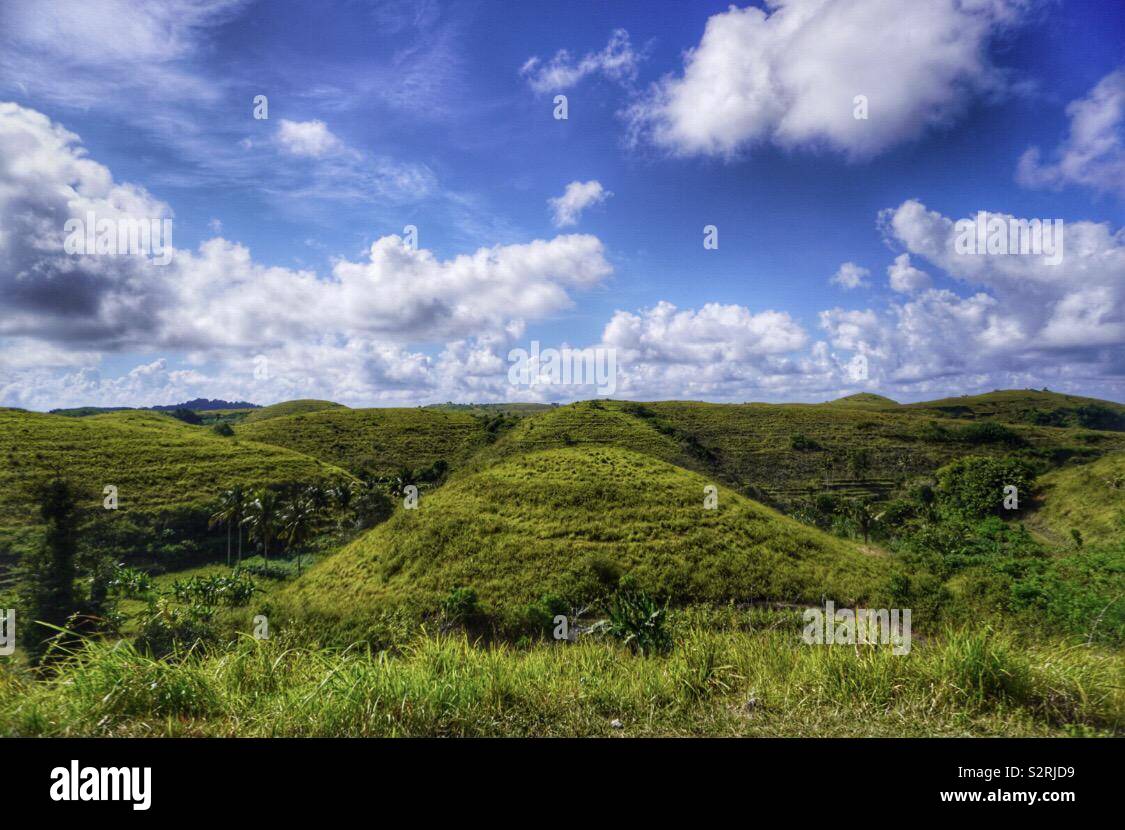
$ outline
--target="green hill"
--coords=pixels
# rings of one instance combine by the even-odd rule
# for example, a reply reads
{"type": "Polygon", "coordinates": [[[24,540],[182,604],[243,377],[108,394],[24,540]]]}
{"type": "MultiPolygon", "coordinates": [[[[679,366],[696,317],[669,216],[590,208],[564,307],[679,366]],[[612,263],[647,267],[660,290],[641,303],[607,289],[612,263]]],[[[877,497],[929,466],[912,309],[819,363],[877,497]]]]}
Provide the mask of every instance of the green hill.
{"type": "Polygon", "coordinates": [[[299,399],[275,404],[250,411],[243,420],[248,423],[263,421],[296,414],[303,414],[332,409],[348,409],[343,405],[329,401],[310,399],[299,399]]]}
{"type": "Polygon", "coordinates": [[[1099,399],[1033,390],[1002,390],[979,395],[958,397],[903,405],[906,411],[948,418],[979,419],[986,418],[1009,423],[1032,424],[1042,426],[1068,427],[1120,431],[1125,431],[1125,405],[1099,399]]]}
{"type": "Polygon", "coordinates": [[[829,406],[845,406],[871,408],[894,408],[901,405],[890,398],[872,393],[857,393],[825,403],[829,406]]]}
{"type": "Polygon", "coordinates": [[[1056,462],[1071,456],[1094,456],[1116,449],[1125,450],[1125,436],[1068,429],[979,424],[919,417],[900,408],[876,411],[862,407],[811,405],[727,404],[670,401],[641,404],[606,402],[605,406],[634,414],[675,439],[690,455],[734,487],[755,488],[781,503],[808,493],[826,490],[845,494],[882,497],[913,477],[929,474],[958,456],[969,454],[1000,455],[1016,450],[1056,462]]]}
{"type": "Polygon", "coordinates": [[[203,512],[221,490],[238,485],[245,487],[292,482],[328,481],[348,476],[347,472],[286,449],[218,435],[208,428],[189,426],[168,416],[150,411],[131,410],[79,418],[6,409],[0,409],[0,549],[11,534],[38,521],[31,495],[33,487],[56,470],[88,493],[87,506],[101,508],[105,485],[117,486],[119,508],[113,517],[124,522],[147,521],[160,514],[176,514],[197,524],[203,512]]]}
{"type": "Polygon", "coordinates": [[[1031,525],[1053,541],[1070,540],[1070,529],[1078,529],[1087,542],[1099,543],[1122,539],[1125,535],[1125,453],[1115,453],[1090,463],[1056,470],[1041,476],[1038,482],[1038,494],[1041,505],[1031,516],[1031,525]]]}
{"type": "Polygon", "coordinates": [[[889,567],[886,559],[801,524],[730,491],[719,489],[717,510],[704,510],[704,488],[710,480],[643,454],[615,448],[585,446],[539,452],[503,461],[424,496],[417,510],[398,510],[393,518],[318,565],[283,593],[283,602],[297,614],[319,618],[327,626],[361,627],[381,611],[403,606],[415,614],[433,613],[454,587],[470,586],[478,592],[484,610],[505,625],[516,625],[525,607],[547,593],[581,604],[599,594],[599,574],[616,571],[633,574],[643,588],[679,602],[765,599],[816,602],[828,597],[847,604],[880,596],[889,567]]]}
{"type": "Polygon", "coordinates": [[[348,409],[343,407],[261,420],[248,420],[236,427],[236,434],[246,439],[288,448],[356,472],[367,472],[377,475],[390,475],[405,466],[413,469],[428,466],[439,460],[452,464],[465,460],[473,451],[487,443],[484,421],[469,414],[415,408],[405,409],[348,409]]]}

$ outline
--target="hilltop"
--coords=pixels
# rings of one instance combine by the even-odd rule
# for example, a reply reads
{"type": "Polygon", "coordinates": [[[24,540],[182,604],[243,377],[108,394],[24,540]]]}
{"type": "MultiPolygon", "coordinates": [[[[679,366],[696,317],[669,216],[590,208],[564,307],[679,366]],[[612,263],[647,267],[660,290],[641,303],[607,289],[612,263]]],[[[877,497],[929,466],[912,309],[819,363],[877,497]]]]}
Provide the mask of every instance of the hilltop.
{"type": "Polygon", "coordinates": [[[257,409],[246,415],[244,421],[249,422],[263,421],[275,418],[298,414],[303,414],[332,409],[348,409],[344,405],[329,401],[312,399],[298,399],[279,403],[257,409]]]}
{"type": "Polygon", "coordinates": [[[631,573],[643,588],[678,602],[764,599],[817,602],[828,597],[848,604],[880,596],[890,569],[887,561],[720,487],[717,510],[704,509],[706,478],[637,452],[617,448],[584,446],[532,453],[498,463],[423,496],[418,510],[400,510],[389,520],[318,565],[285,592],[285,603],[296,614],[310,614],[331,626],[360,627],[380,612],[402,607],[418,614],[433,613],[454,587],[472,586],[479,594],[483,609],[503,625],[518,626],[528,605],[549,594],[578,605],[595,598],[618,573],[631,573]]]}
{"type": "Polygon", "coordinates": [[[993,419],[1001,422],[1061,427],[1077,427],[1100,430],[1125,431],[1125,405],[1099,399],[1035,390],[999,390],[985,394],[950,398],[902,405],[904,410],[947,418],[970,419],[993,419]]]}

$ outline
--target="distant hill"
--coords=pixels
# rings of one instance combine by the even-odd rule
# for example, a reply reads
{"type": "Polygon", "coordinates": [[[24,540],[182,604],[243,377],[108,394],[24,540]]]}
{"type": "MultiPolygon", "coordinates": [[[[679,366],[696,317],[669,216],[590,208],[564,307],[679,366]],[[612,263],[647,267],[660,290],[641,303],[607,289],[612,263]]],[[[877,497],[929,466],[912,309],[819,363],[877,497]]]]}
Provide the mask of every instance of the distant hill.
{"type": "Polygon", "coordinates": [[[887,407],[897,407],[901,405],[898,402],[884,396],[872,393],[857,393],[828,402],[824,405],[839,406],[853,406],[878,408],[887,407]]]}
{"type": "Polygon", "coordinates": [[[1000,390],[984,394],[943,399],[903,405],[904,410],[948,418],[971,419],[988,418],[1009,423],[1021,423],[1042,426],[1069,427],[1115,431],[1125,431],[1125,405],[1099,399],[1035,390],[1000,390]]]}
{"type": "Polygon", "coordinates": [[[455,587],[470,586],[478,593],[483,609],[503,625],[518,626],[527,606],[547,594],[578,604],[597,598],[615,573],[631,573],[643,588],[676,602],[766,599],[817,603],[829,598],[848,604],[881,598],[892,567],[886,559],[800,523],[721,487],[716,510],[703,509],[707,478],[634,451],[588,445],[528,454],[504,461],[422,495],[418,510],[400,510],[388,521],[318,565],[286,591],[283,600],[296,614],[316,617],[329,628],[361,629],[382,611],[401,608],[420,615],[434,612],[455,587]]]}
{"type": "Polygon", "coordinates": [[[343,405],[331,401],[311,399],[300,399],[273,404],[259,409],[246,415],[245,422],[257,422],[297,414],[304,414],[331,409],[348,409],[343,405]]]}
{"type": "Polygon", "coordinates": [[[352,409],[335,404],[329,408],[254,419],[273,407],[258,411],[235,427],[237,436],[250,440],[285,447],[345,468],[357,473],[366,472],[378,476],[390,475],[405,466],[414,469],[431,465],[440,460],[453,466],[486,444],[488,439],[483,418],[464,413],[411,408],[352,409]]]}
{"type": "Polygon", "coordinates": [[[197,398],[183,403],[170,405],[158,405],[149,408],[155,411],[173,411],[179,409],[185,409],[195,411],[224,410],[253,409],[261,409],[260,405],[255,404],[244,401],[233,402],[217,399],[209,399],[197,398]]]}

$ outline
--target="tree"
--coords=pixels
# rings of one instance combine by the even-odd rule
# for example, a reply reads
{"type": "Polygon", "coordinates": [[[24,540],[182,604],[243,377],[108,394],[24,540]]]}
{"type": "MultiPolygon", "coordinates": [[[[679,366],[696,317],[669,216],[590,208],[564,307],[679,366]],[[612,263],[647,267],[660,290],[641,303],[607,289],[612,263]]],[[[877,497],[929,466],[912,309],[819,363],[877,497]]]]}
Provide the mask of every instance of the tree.
{"type": "Polygon", "coordinates": [[[301,574],[301,549],[313,534],[317,518],[317,512],[314,504],[311,499],[303,497],[294,497],[284,508],[279,517],[279,526],[280,536],[290,548],[297,551],[298,574],[301,574]]]}
{"type": "Polygon", "coordinates": [[[232,490],[222,491],[217,501],[213,512],[209,518],[208,527],[212,528],[225,523],[227,532],[227,567],[231,565],[231,533],[232,525],[235,521],[234,508],[231,496],[232,490]]]}
{"type": "MultiPolygon", "coordinates": [[[[39,488],[37,495],[41,519],[46,526],[42,548],[30,556],[26,566],[27,581],[24,588],[24,607],[30,621],[64,629],[77,606],[74,584],[76,574],[77,532],[80,516],[77,489],[60,477],[56,477],[39,488]]],[[[20,630],[33,664],[42,661],[59,632],[28,624],[20,630]]]]}
{"type": "Polygon", "coordinates": [[[865,499],[852,499],[848,506],[849,516],[863,535],[864,543],[868,544],[870,531],[876,522],[877,518],[869,501],[865,499]]]}
{"type": "Polygon", "coordinates": [[[247,526],[249,531],[249,537],[262,545],[264,558],[268,566],[268,559],[270,542],[276,537],[279,523],[279,500],[276,492],[267,488],[261,488],[247,505],[246,515],[243,521],[247,526]]]}

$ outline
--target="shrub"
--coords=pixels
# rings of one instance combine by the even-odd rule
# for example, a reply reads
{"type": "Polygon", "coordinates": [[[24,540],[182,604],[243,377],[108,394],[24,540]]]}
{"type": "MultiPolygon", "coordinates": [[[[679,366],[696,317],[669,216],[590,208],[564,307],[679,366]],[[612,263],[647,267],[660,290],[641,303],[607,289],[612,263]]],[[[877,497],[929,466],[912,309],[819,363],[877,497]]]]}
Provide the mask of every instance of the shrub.
{"type": "Polygon", "coordinates": [[[801,433],[796,433],[790,436],[790,447],[796,451],[813,451],[822,449],[821,445],[814,440],[809,438],[801,433]]]}
{"type": "Polygon", "coordinates": [[[608,620],[600,623],[600,629],[642,655],[666,654],[671,651],[673,643],[668,624],[668,604],[659,605],[654,598],[638,588],[630,577],[622,577],[619,589],[610,600],[607,608],[608,620]]]}
{"type": "Polygon", "coordinates": [[[938,482],[937,495],[939,505],[944,512],[967,518],[978,518],[990,515],[999,515],[1005,512],[1002,508],[1005,486],[1014,485],[1018,493],[1025,498],[1029,495],[1034,477],[1034,471],[1028,463],[1020,459],[967,456],[942,468],[937,472],[938,482]]]}
{"type": "Polygon", "coordinates": [[[233,429],[229,423],[221,422],[212,426],[212,431],[218,435],[225,437],[230,437],[235,434],[233,429]]]}

